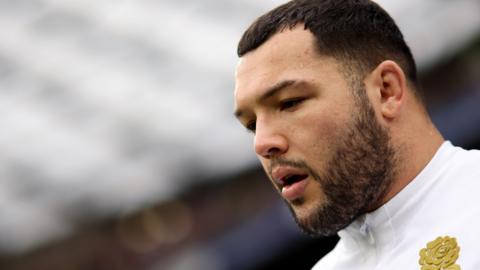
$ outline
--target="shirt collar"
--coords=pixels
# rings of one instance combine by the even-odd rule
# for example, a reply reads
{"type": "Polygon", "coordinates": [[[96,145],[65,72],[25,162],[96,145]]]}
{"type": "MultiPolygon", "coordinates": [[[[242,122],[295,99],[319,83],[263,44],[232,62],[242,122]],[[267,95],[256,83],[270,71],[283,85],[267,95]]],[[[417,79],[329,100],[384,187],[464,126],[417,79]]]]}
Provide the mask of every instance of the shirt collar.
{"type": "Polygon", "coordinates": [[[378,246],[387,248],[392,245],[396,244],[403,233],[405,229],[405,224],[412,211],[409,211],[422,196],[436,180],[441,172],[439,169],[446,163],[454,151],[454,147],[449,141],[445,141],[440,147],[427,165],[415,178],[396,195],[381,207],[374,211],[361,216],[347,227],[338,233],[348,249],[357,249],[363,246],[378,246]]]}

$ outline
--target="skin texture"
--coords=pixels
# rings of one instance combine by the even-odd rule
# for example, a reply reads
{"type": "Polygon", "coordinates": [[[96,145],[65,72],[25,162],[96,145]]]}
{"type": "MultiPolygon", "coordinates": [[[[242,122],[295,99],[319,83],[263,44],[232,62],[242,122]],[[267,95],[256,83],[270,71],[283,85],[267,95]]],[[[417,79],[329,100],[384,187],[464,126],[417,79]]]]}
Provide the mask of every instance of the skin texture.
{"type": "Polygon", "coordinates": [[[286,201],[299,225],[308,233],[316,235],[330,235],[347,226],[358,216],[376,209],[396,194],[415,177],[431,158],[440,145],[443,139],[433,126],[420,103],[413,97],[402,70],[394,61],[383,61],[376,69],[361,77],[345,72],[341,62],[335,59],[319,55],[314,47],[315,37],[301,25],[276,34],[258,48],[242,57],[237,67],[235,97],[236,114],[241,123],[254,132],[254,147],[258,157],[276,189],[280,192],[280,186],[273,178],[274,171],[279,168],[307,175],[305,188],[300,197],[286,201]]]}

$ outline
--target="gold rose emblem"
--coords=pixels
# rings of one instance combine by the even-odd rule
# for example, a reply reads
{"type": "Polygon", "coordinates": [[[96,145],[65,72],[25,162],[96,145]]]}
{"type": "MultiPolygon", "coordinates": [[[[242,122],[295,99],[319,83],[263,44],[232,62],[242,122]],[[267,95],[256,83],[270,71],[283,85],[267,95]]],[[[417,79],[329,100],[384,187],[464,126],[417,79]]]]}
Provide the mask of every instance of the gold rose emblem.
{"type": "Polygon", "coordinates": [[[426,248],[421,249],[420,254],[419,252],[420,258],[419,263],[421,266],[421,270],[461,270],[460,266],[455,263],[459,256],[460,249],[455,238],[447,236],[443,237],[438,237],[433,241],[428,243],[426,248]]]}

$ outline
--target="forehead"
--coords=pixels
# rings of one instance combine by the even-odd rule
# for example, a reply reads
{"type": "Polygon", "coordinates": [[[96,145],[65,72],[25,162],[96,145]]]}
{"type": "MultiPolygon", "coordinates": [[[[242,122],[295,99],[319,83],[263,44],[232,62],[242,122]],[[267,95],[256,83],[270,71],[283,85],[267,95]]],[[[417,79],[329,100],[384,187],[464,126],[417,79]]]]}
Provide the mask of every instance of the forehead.
{"type": "Polygon", "coordinates": [[[304,66],[311,62],[309,58],[315,54],[314,49],[314,37],[308,30],[304,30],[300,25],[291,30],[287,29],[274,35],[258,48],[248,53],[241,58],[238,64],[236,72],[237,84],[249,82],[248,80],[241,80],[244,78],[249,78],[249,76],[260,76],[273,75],[274,72],[277,75],[288,68],[288,70],[304,66]]]}
{"type": "Polygon", "coordinates": [[[265,90],[282,81],[290,80],[299,81],[305,81],[311,83],[320,80],[339,79],[333,77],[338,76],[337,62],[332,58],[320,55],[315,48],[315,39],[309,30],[305,30],[302,24],[292,29],[287,29],[274,35],[259,47],[243,56],[238,63],[236,72],[235,103],[236,107],[251,103],[252,99],[262,94],[265,90]]]}

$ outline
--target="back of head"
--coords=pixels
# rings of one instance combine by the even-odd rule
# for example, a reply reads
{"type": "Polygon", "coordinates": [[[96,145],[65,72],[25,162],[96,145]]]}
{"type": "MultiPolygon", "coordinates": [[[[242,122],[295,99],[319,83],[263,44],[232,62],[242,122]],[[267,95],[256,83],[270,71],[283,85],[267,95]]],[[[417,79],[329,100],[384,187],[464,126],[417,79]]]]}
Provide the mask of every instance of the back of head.
{"type": "Polygon", "coordinates": [[[260,17],[249,27],[240,40],[237,53],[239,58],[259,47],[273,35],[287,28],[292,28],[302,23],[315,36],[317,50],[322,55],[331,56],[340,61],[350,75],[353,71],[357,75],[364,76],[384,60],[394,60],[403,69],[408,79],[412,85],[417,86],[417,78],[415,62],[409,48],[405,42],[402,34],[391,17],[377,4],[368,0],[293,0],[272,10],[260,17]]]}

